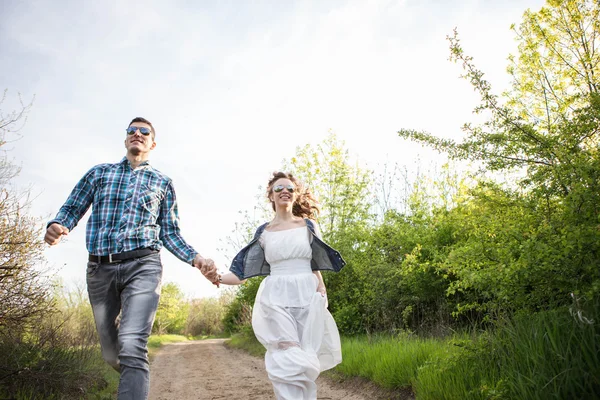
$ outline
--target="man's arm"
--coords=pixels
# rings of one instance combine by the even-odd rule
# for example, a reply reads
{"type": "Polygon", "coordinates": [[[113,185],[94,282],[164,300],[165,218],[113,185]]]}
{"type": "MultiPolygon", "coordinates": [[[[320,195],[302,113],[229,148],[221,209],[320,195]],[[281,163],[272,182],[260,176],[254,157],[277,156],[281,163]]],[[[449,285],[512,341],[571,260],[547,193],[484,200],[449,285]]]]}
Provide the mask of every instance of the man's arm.
{"type": "Polygon", "coordinates": [[[178,208],[174,188],[171,181],[169,182],[166,189],[164,198],[161,204],[157,223],[160,225],[160,238],[167,249],[179,259],[198,268],[207,279],[218,286],[218,276],[216,267],[212,259],[207,259],[201,256],[184,240],[180,233],[179,223],[178,208]]]}
{"type": "Polygon", "coordinates": [[[191,266],[198,253],[181,237],[179,222],[178,207],[174,189],[170,181],[166,188],[164,197],[161,203],[157,222],[160,227],[160,239],[169,251],[178,258],[191,266]]]}
{"type": "Polygon", "coordinates": [[[90,169],[76,185],[54,219],[48,222],[45,240],[50,246],[59,243],[61,237],[68,234],[77,224],[91,205],[93,200],[94,190],[93,181],[95,173],[95,168],[90,169]]]}

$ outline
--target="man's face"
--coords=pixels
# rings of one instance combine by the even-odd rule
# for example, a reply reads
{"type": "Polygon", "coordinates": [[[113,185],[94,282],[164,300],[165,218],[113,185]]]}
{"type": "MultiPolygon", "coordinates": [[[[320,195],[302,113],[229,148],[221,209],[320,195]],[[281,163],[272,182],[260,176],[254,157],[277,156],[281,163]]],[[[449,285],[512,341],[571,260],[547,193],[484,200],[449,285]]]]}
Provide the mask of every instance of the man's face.
{"type": "Polygon", "coordinates": [[[156,145],[153,138],[150,125],[142,122],[135,122],[130,125],[130,128],[146,128],[150,133],[146,135],[143,134],[140,129],[136,129],[132,132],[129,128],[125,142],[125,146],[128,152],[133,155],[138,155],[146,153],[153,149],[156,145]]]}

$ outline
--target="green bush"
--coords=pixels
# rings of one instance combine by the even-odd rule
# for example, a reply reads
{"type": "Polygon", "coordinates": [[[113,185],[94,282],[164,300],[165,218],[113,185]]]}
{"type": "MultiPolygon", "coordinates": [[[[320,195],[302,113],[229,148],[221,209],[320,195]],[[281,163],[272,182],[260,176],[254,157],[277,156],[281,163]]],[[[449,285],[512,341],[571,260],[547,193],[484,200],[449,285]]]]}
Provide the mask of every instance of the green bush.
{"type": "Polygon", "coordinates": [[[495,329],[472,340],[451,343],[445,352],[431,359],[419,369],[415,389],[418,399],[499,399],[540,400],[553,398],[560,399],[600,399],[600,301],[596,301],[581,308],[576,302],[572,307],[532,314],[524,314],[511,318],[504,318],[497,323],[495,329]]]}
{"type": "Polygon", "coordinates": [[[57,326],[47,321],[37,321],[34,328],[23,328],[3,329],[0,333],[0,358],[2,362],[2,376],[0,380],[0,393],[7,398],[13,398],[27,394],[26,398],[43,399],[55,397],[63,399],[80,398],[89,393],[105,389],[108,385],[105,375],[105,369],[104,362],[96,345],[83,344],[75,345],[74,337],[57,326]]]}
{"type": "Polygon", "coordinates": [[[229,304],[233,301],[235,294],[231,291],[226,291],[218,298],[193,299],[190,304],[188,316],[186,321],[185,334],[193,336],[208,335],[218,335],[223,333],[224,329],[225,316],[227,312],[229,304]]]}
{"type": "Polygon", "coordinates": [[[263,356],[266,352],[265,348],[257,339],[252,330],[250,326],[245,326],[238,332],[232,335],[230,340],[226,341],[226,345],[235,348],[242,349],[246,351],[255,356],[263,356]]]}
{"type": "Polygon", "coordinates": [[[600,298],[594,302],[580,307],[576,302],[569,308],[544,312],[533,315],[520,315],[513,319],[508,319],[501,322],[491,344],[495,347],[502,366],[502,378],[507,390],[507,398],[540,399],[558,398],[563,399],[600,399],[600,298]]]}

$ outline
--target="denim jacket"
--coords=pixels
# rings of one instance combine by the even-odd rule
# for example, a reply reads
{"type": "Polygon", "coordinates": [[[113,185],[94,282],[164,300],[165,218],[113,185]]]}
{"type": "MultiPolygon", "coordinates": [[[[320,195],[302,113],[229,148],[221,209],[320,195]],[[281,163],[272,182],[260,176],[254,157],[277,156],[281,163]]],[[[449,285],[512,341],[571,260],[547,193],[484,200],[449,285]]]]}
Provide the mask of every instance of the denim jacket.
{"type": "MultiPolygon", "coordinates": [[[[266,260],[264,251],[259,242],[259,239],[268,223],[265,223],[258,228],[252,240],[234,257],[230,270],[233,273],[241,280],[256,276],[270,274],[270,266],[266,260]]],[[[308,219],[305,219],[308,228],[313,237],[311,242],[312,254],[311,267],[313,271],[322,270],[328,270],[338,272],[346,265],[339,252],[327,245],[318,235],[315,230],[314,222],[308,219]]]]}

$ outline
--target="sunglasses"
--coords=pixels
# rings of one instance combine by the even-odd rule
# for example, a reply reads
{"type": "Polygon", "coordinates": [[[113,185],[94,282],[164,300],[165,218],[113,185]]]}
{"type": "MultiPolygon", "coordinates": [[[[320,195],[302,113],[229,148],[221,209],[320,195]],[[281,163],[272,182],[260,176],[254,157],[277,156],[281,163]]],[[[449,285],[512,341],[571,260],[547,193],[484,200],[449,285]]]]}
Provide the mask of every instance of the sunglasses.
{"type": "Polygon", "coordinates": [[[289,193],[293,193],[295,191],[295,187],[291,185],[283,186],[285,185],[277,185],[273,187],[273,191],[276,193],[278,193],[284,190],[286,188],[289,193]]]}
{"type": "Polygon", "coordinates": [[[146,136],[150,135],[151,131],[151,129],[145,127],[141,127],[131,126],[127,128],[126,131],[128,135],[133,135],[139,128],[140,133],[145,136],[146,136]]]}

